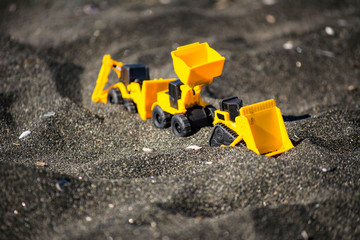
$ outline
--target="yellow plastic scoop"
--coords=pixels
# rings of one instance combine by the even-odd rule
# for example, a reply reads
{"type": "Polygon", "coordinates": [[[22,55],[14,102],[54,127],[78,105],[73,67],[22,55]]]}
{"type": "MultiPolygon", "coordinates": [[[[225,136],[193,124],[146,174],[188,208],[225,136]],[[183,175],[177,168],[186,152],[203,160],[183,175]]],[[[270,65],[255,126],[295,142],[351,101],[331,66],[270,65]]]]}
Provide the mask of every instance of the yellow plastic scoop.
{"type": "Polygon", "coordinates": [[[178,49],[171,52],[173,60],[174,69],[181,82],[192,87],[203,84],[211,84],[214,77],[220,76],[222,72],[225,58],[216,51],[210,47],[207,42],[199,44],[199,42],[176,48],[178,49]]]}

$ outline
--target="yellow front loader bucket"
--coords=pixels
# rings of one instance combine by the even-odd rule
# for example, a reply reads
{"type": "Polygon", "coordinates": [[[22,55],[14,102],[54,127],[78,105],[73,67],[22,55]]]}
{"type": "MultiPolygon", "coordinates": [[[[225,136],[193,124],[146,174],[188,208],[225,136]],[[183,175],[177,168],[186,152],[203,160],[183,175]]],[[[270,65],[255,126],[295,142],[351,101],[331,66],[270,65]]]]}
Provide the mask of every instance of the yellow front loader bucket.
{"type": "Polygon", "coordinates": [[[170,52],[173,60],[174,69],[181,82],[188,86],[192,88],[197,85],[207,84],[211,84],[214,77],[220,76],[222,72],[225,58],[221,56],[218,52],[211,48],[206,42],[200,44],[199,42],[176,48],[177,50],[170,52]]]}
{"type": "Polygon", "coordinates": [[[272,99],[244,107],[240,108],[240,115],[236,119],[236,125],[240,127],[240,132],[248,148],[258,154],[264,154],[267,156],[274,156],[293,148],[293,145],[290,140],[287,133],[280,109],[276,105],[275,100],[272,99]]]}

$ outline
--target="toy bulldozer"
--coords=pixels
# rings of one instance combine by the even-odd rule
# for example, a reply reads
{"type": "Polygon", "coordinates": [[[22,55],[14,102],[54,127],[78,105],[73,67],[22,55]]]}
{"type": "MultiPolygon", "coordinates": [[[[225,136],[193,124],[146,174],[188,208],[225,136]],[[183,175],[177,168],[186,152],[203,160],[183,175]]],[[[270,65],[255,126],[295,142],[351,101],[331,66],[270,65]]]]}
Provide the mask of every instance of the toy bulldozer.
{"type": "Polygon", "coordinates": [[[213,129],[209,141],[210,146],[236,146],[243,140],[248,148],[258,154],[263,154],[267,156],[274,156],[293,148],[293,145],[289,139],[281,113],[279,108],[277,108],[275,100],[272,99],[251,105],[242,107],[242,101],[236,97],[230,97],[220,101],[220,109],[215,112],[214,128],[213,129]]]}

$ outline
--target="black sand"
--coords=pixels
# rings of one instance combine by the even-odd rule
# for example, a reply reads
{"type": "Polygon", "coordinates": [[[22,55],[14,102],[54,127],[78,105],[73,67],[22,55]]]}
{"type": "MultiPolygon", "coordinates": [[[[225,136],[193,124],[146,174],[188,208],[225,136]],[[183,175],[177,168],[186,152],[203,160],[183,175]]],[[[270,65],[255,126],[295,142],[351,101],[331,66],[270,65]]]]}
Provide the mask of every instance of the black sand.
{"type": "Polygon", "coordinates": [[[360,239],[360,109],[360,1],[311,0],[243,1],[218,0],[186,1],[174,0],[120,1],[54,1],[46,0],[10,1],[4,0],[0,4],[0,239],[360,239]],[[223,74],[204,90],[204,97],[216,106],[219,99],[233,95],[241,97],[247,105],[274,97],[282,111],[289,136],[296,147],[275,158],[260,156],[244,148],[213,148],[206,145],[211,127],[204,128],[192,136],[185,138],[175,137],[170,130],[158,130],[148,121],[141,120],[138,115],[127,113],[123,107],[91,102],[91,96],[101,64],[102,56],[108,52],[114,59],[128,63],[144,63],[150,66],[152,78],[175,77],[170,52],[177,47],[194,42],[206,42],[227,58],[223,74]],[[201,146],[201,150],[184,150],[189,145],[201,146]],[[28,136],[18,139],[25,130],[31,132],[28,136]],[[144,152],[142,148],[152,148],[153,152],[144,152]]]}

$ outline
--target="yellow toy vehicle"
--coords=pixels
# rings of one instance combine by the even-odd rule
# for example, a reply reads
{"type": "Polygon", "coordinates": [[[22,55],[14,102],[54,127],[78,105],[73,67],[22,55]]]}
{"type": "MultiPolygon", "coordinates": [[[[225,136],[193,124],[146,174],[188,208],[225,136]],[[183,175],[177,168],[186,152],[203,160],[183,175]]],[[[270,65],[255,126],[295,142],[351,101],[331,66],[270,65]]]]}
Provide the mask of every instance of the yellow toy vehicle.
{"type": "Polygon", "coordinates": [[[152,117],[151,106],[157,99],[157,92],[168,89],[168,83],[177,79],[159,79],[149,80],[149,71],[148,67],[142,64],[138,64],[122,65],[124,64],[113,60],[110,55],[104,55],[102,66],[98,77],[96,86],[92,95],[92,101],[97,102],[116,104],[124,104],[125,108],[130,112],[136,113],[138,111],[141,118],[145,120],[152,117]],[[111,69],[113,69],[119,78],[119,82],[105,90],[104,89],[105,85],[108,81],[108,77],[110,73],[111,69]]]}
{"type": "Polygon", "coordinates": [[[213,49],[209,47],[208,43],[194,43],[185,46],[179,47],[174,51],[171,52],[174,68],[179,80],[170,82],[168,90],[162,91],[157,93],[157,100],[152,107],[152,117],[154,125],[159,128],[165,128],[171,126],[175,135],[183,137],[189,135],[195,130],[205,126],[212,126],[214,116],[215,108],[202,100],[200,96],[201,89],[206,85],[212,83],[214,77],[221,75],[225,59],[217,52],[213,49]]]}
{"type": "Polygon", "coordinates": [[[272,99],[251,105],[242,107],[242,101],[236,97],[230,97],[220,101],[220,110],[215,111],[214,127],[211,134],[209,141],[210,146],[237,146],[243,139],[248,149],[249,149],[258,154],[264,154],[267,156],[274,156],[293,148],[293,145],[289,139],[281,113],[279,108],[277,108],[275,100],[272,99]]]}
{"type": "Polygon", "coordinates": [[[128,111],[133,112],[138,111],[141,118],[145,120],[152,117],[154,125],[159,128],[165,128],[171,125],[174,133],[178,136],[188,136],[194,131],[205,126],[212,126],[214,116],[215,108],[202,100],[200,96],[201,89],[207,84],[211,84],[214,77],[221,75],[225,59],[206,43],[195,43],[178,48],[171,53],[175,71],[180,80],[174,79],[159,79],[149,80],[149,70],[145,65],[139,64],[123,65],[123,63],[115,61],[108,55],[104,56],[102,65],[92,97],[93,102],[99,102],[117,104],[123,104],[128,111]],[[108,82],[108,77],[110,72],[113,68],[120,81],[104,91],[105,84],[108,82]]]}

